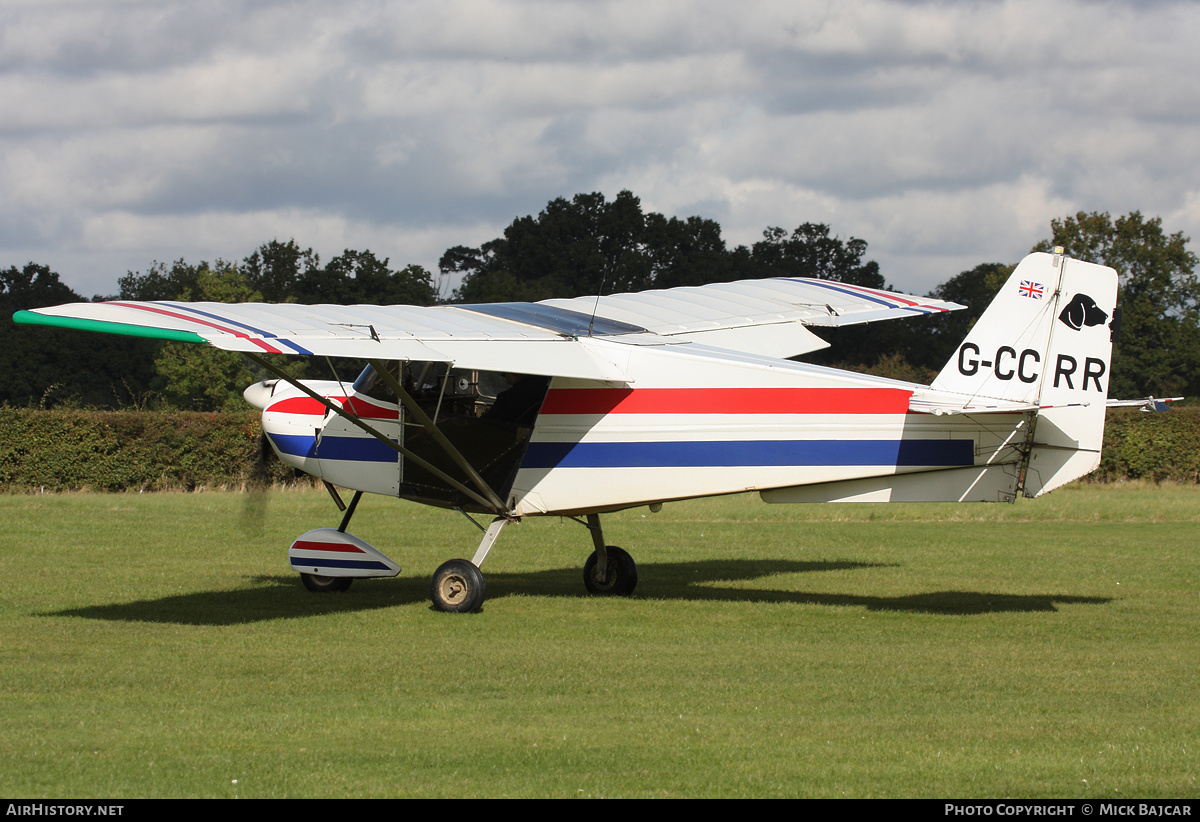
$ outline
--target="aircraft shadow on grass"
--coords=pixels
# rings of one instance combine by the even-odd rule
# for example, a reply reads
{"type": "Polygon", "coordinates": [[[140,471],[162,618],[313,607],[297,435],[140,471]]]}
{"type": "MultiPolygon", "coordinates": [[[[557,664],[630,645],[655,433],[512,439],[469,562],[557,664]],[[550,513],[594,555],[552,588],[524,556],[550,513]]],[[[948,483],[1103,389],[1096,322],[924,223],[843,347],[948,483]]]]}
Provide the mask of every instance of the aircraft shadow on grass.
{"type": "MultiPolygon", "coordinates": [[[[826,571],[897,567],[889,564],[842,561],[788,561],[716,560],[703,562],[646,564],[641,568],[642,585],[635,597],[672,600],[860,606],[872,611],[916,612],[951,616],[963,616],[1002,612],[1055,612],[1057,604],[1106,604],[1112,598],[1045,594],[1022,595],[968,591],[941,591],[892,597],[867,595],[805,592],[782,586],[776,589],[736,587],[732,583],[784,575],[826,571]]],[[[230,591],[210,591],[116,604],[93,606],[43,613],[47,616],[67,616],[101,620],[196,625],[236,625],[276,619],[311,617],[323,614],[372,610],[429,601],[429,582],[425,576],[361,581],[345,594],[309,595],[293,574],[256,577],[254,587],[230,591]]],[[[487,575],[488,599],[510,596],[586,597],[578,568],[564,568],[526,573],[497,573],[487,575]]]]}

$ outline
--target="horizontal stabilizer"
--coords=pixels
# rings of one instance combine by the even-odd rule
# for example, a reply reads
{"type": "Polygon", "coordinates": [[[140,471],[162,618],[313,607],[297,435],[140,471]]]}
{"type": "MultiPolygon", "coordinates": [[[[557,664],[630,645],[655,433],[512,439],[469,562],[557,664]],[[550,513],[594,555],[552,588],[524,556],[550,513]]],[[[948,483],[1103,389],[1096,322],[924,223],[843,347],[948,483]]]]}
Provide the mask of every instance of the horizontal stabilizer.
{"type": "Polygon", "coordinates": [[[962,398],[956,400],[933,400],[922,398],[915,393],[909,404],[910,413],[929,414],[937,416],[1017,413],[1034,410],[1038,410],[1039,406],[1035,404],[997,400],[962,398]]]}
{"type": "MultiPolygon", "coordinates": [[[[931,414],[936,416],[947,415],[959,415],[1004,414],[1031,411],[1044,411],[1054,408],[1087,407],[1090,403],[1085,402],[1053,404],[1040,404],[1001,401],[1003,400],[976,399],[955,401],[935,400],[920,398],[915,394],[909,405],[909,412],[931,414]]],[[[1135,404],[1141,405],[1143,401],[1139,401],[1135,404]]]]}
{"type": "Polygon", "coordinates": [[[1164,412],[1170,409],[1168,403],[1175,401],[1182,401],[1184,397],[1162,398],[1147,397],[1142,399],[1132,400],[1123,400],[1111,399],[1107,400],[1107,407],[1139,407],[1142,411],[1149,412],[1164,412]]]}

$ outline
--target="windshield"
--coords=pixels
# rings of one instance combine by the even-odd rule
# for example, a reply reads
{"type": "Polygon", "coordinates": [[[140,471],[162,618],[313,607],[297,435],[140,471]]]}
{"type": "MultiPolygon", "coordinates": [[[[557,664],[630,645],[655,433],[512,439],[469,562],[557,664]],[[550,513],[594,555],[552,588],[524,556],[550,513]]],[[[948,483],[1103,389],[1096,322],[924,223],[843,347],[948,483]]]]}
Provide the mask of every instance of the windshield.
{"type": "MultiPolygon", "coordinates": [[[[447,369],[447,364],[423,361],[387,362],[387,369],[401,386],[422,405],[436,404],[440,395],[444,403],[449,402],[455,412],[473,416],[481,415],[508,386],[505,376],[498,372],[484,372],[458,368],[447,369]]],[[[391,404],[397,404],[398,400],[388,384],[369,364],[355,380],[353,388],[356,394],[391,404]]]]}

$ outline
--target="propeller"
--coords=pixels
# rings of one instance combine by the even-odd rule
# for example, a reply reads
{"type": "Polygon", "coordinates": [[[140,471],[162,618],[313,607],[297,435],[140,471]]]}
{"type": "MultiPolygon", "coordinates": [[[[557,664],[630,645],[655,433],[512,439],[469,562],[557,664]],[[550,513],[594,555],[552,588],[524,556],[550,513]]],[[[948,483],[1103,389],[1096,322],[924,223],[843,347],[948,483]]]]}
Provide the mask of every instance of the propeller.
{"type": "MultiPolygon", "coordinates": [[[[250,536],[260,536],[263,530],[269,491],[273,483],[272,462],[278,458],[266,434],[262,429],[261,418],[255,456],[246,475],[244,489],[246,494],[242,517],[242,528],[250,536]]],[[[255,382],[244,390],[243,397],[253,407],[261,411],[267,407],[279,380],[255,382]]]]}
{"type": "Polygon", "coordinates": [[[263,532],[270,490],[274,480],[272,468],[278,458],[265,433],[260,430],[255,456],[246,475],[245,488],[246,495],[242,515],[242,527],[250,536],[260,536],[263,532]]]}

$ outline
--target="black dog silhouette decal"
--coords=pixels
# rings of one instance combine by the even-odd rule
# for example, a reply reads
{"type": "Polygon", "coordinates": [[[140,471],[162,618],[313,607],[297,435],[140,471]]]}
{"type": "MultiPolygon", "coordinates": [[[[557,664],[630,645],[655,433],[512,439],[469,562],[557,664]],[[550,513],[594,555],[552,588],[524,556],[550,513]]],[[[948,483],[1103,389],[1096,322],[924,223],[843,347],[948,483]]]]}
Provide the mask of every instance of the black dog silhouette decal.
{"type": "Polygon", "coordinates": [[[1058,316],[1061,321],[1074,330],[1080,330],[1084,327],[1090,327],[1103,324],[1108,318],[1107,313],[1100,309],[1092,297],[1078,292],[1058,316]]]}

